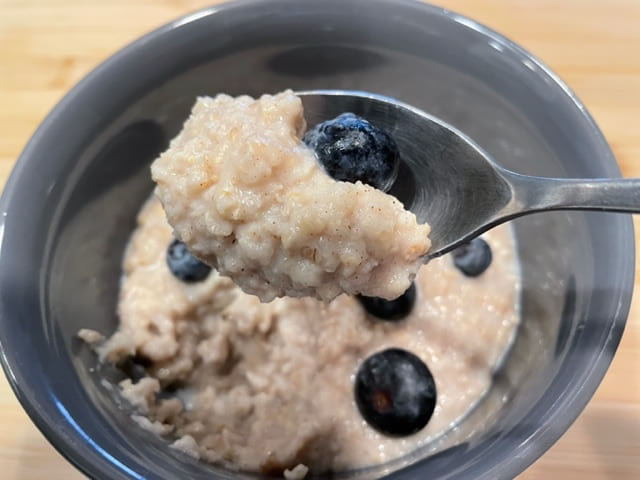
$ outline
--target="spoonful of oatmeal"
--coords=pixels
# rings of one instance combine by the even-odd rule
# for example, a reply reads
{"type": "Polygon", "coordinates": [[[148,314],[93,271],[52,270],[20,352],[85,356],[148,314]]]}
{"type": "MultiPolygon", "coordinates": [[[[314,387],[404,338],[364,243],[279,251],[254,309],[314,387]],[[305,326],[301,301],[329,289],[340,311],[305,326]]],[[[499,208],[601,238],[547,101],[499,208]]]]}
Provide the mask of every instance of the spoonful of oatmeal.
{"type": "Polygon", "coordinates": [[[156,192],[178,239],[198,258],[234,280],[245,292],[257,295],[264,302],[280,296],[309,296],[328,301],[342,293],[393,300],[407,290],[422,263],[466,244],[487,229],[518,216],[543,210],[584,209],[640,212],[640,180],[567,180],[523,176],[496,165],[464,134],[419,110],[389,98],[363,92],[335,91],[284,92],[255,99],[245,96],[235,98],[225,95],[198,98],[181,132],[172,141],[169,148],[152,164],[152,176],[157,185],[156,192]]]}
{"type": "Polygon", "coordinates": [[[309,296],[328,301],[342,293],[394,299],[407,290],[430,248],[429,225],[422,223],[395,197],[382,191],[390,188],[398,171],[398,149],[389,134],[350,114],[307,131],[301,99],[290,90],[273,96],[267,94],[257,99],[244,96],[235,98],[225,95],[198,98],[179,135],[172,140],[168,149],[155,160],[151,168],[156,190],[175,235],[198,258],[232,279],[239,287],[266,302],[280,296],[309,296]],[[355,168],[359,177],[340,175],[355,168]],[[325,151],[319,162],[313,149],[325,151]]]}

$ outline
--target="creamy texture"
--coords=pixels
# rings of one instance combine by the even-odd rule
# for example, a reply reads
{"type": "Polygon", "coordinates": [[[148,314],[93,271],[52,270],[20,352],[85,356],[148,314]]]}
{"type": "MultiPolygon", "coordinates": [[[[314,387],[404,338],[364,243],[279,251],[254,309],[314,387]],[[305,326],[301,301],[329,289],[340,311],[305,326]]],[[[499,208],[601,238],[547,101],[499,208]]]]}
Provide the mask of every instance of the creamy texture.
{"type": "Polygon", "coordinates": [[[274,96],[266,95],[257,100],[244,96],[233,98],[226,95],[199,98],[182,130],[169,147],[152,165],[152,176],[169,221],[178,236],[195,255],[233,279],[244,291],[258,296],[265,302],[281,296],[297,297],[308,296],[330,301],[343,292],[391,299],[399,296],[407,289],[430,246],[428,225],[418,225],[415,215],[407,210],[393,197],[366,185],[334,181],[327,175],[301,140],[305,127],[301,100],[289,90],[274,96]]]}
{"type": "MultiPolygon", "coordinates": [[[[383,322],[368,316],[356,299],[343,294],[329,304],[310,298],[283,298],[262,304],[257,297],[245,294],[228,279],[213,271],[202,283],[186,284],[173,277],[164,258],[173,233],[157,200],[152,198],[143,208],[126,253],[118,309],[120,324],[117,332],[98,348],[102,357],[115,363],[135,354],[152,360],[147,377],[134,384],[129,379],[120,384],[123,396],[136,408],[135,421],[142,427],[175,440],[171,447],[207,461],[228,463],[242,469],[282,474],[289,478],[303,478],[308,467],[311,473],[349,469],[377,464],[402,456],[452,428],[479,400],[491,385],[492,371],[509,346],[518,323],[517,300],[519,282],[513,243],[508,227],[500,226],[485,235],[493,250],[493,264],[478,278],[467,278],[454,268],[450,256],[439,258],[422,267],[416,278],[417,298],[413,312],[402,322],[383,322]],[[419,356],[431,369],[437,386],[437,405],[433,416],[423,431],[405,438],[388,438],[374,431],[360,416],[353,398],[353,378],[364,357],[388,347],[401,347],[419,356]],[[178,387],[177,398],[157,399],[157,392],[178,387]]],[[[82,334],[94,341],[95,335],[82,334]]]]}

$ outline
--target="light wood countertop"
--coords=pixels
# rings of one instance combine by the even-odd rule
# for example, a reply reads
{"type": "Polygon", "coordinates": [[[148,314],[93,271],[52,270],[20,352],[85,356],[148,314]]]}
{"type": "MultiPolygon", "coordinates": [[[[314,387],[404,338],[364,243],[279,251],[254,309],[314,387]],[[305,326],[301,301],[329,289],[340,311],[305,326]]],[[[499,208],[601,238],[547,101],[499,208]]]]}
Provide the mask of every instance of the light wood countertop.
{"type": "MultiPolygon", "coordinates": [[[[215,2],[203,0],[0,0],[0,188],[4,183],[22,148],[38,124],[64,93],[102,60],[140,35],[178,16],[215,2]]],[[[543,60],[571,86],[593,115],[613,148],[625,176],[640,177],[640,0],[436,0],[440,5],[469,16],[499,31],[522,45],[543,60]]],[[[640,479],[640,305],[636,295],[623,339],[609,372],[589,406],[559,442],[519,478],[523,480],[576,479],[585,480],[640,479]]],[[[83,477],[52,448],[30,421],[1,375],[0,391],[0,478],[7,480],[74,479],[83,477]]]]}

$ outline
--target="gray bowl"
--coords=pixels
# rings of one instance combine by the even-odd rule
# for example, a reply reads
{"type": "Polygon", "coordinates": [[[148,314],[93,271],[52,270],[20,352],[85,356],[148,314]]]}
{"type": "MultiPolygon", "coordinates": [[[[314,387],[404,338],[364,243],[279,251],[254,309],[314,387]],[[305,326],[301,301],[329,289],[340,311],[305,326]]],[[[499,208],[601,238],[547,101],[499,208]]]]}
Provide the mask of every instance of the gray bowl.
{"type": "MultiPolygon", "coordinates": [[[[168,449],[167,443],[133,426],[127,408],[100,379],[117,380],[120,372],[97,366],[95,357],[74,336],[79,328],[88,326],[109,334],[117,325],[115,311],[121,256],[139,206],[152,189],[148,165],[179,129],[196,95],[221,93],[254,95],[285,89],[360,89],[395,97],[435,115],[465,132],[499,163],[521,173],[554,176],[612,177],[620,175],[612,153],[583,105],[549,69],[512,42],[465,17],[420,3],[387,0],[325,1],[272,0],[239,2],[215,7],[180,19],[138,40],[101,65],[71,91],[49,115],[26,147],[1,197],[0,334],[4,372],[29,415],[56,448],[86,474],[95,479],[189,478],[198,479],[240,478],[245,476],[194,461],[168,449]]],[[[629,306],[633,282],[634,248],[631,218],[618,215],[573,212],[536,215],[514,223],[523,272],[522,310],[523,322],[516,344],[495,376],[494,387],[485,400],[454,432],[394,463],[339,477],[370,478],[391,473],[390,478],[462,478],[485,479],[510,478],[521,472],[557,440],[585,406],[604,375],[620,339],[629,306]]],[[[408,171],[398,192],[409,205],[418,178],[408,171]]]]}

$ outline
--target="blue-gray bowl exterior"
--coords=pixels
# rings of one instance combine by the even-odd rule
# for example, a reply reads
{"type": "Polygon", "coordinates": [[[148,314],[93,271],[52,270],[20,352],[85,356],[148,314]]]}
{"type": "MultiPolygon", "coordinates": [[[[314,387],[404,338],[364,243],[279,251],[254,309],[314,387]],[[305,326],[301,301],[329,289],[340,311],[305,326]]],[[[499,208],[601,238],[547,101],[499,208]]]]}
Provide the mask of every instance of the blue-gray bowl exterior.
{"type": "MultiPolygon", "coordinates": [[[[115,313],[121,256],[139,207],[152,188],[147,166],[179,129],[197,95],[260,93],[286,89],[359,89],[395,97],[435,115],[465,132],[499,163],[521,173],[554,176],[613,177],[621,175],[607,143],[581,103],[557,77],[531,55],[495,32],[449,11],[411,1],[373,0],[344,1],[250,0],[217,6],[182,18],[143,37],[106,61],[76,86],[51,112],[23,151],[2,196],[0,234],[0,327],[1,359],[7,377],[28,414],[56,448],[86,474],[95,479],[191,478],[196,479],[256,478],[197,462],[167,448],[167,442],[138,429],[115,393],[100,383],[101,377],[118,380],[118,370],[98,366],[94,355],[73,336],[80,327],[93,327],[109,335],[118,324],[115,313]]],[[[393,463],[342,476],[360,478],[494,479],[514,477],[550,447],[580,413],[600,383],[619,342],[628,311],[633,284],[634,244],[631,218],[623,215],[572,212],[536,215],[514,222],[523,274],[522,308],[523,322],[515,346],[496,375],[494,388],[487,398],[510,397],[498,416],[484,418],[482,405],[461,424],[463,443],[450,449],[453,435],[393,463]],[[425,459],[435,447],[441,451],[425,459]]],[[[413,178],[406,173],[405,201],[410,204],[413,178]]]]}

